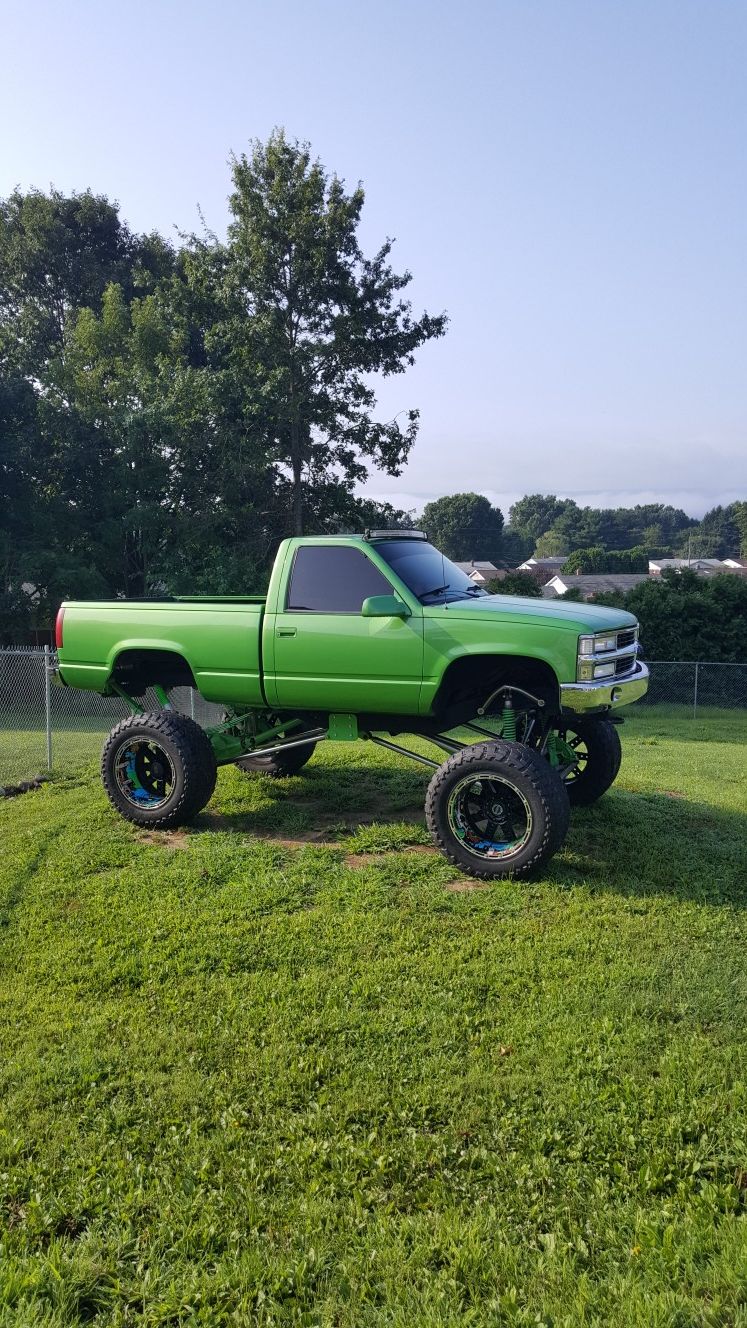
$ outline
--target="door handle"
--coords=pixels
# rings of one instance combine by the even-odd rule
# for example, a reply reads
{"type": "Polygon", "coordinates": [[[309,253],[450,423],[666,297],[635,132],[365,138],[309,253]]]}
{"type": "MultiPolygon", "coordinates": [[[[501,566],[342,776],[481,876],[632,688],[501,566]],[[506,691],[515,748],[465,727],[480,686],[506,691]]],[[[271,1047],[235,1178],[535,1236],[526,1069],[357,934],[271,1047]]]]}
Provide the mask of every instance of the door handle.
{"type": "Polygon", "coordinates": [[[275,634],[279,637],[295,637],[297,630],[295,627],[278,627],[275,634]]]}

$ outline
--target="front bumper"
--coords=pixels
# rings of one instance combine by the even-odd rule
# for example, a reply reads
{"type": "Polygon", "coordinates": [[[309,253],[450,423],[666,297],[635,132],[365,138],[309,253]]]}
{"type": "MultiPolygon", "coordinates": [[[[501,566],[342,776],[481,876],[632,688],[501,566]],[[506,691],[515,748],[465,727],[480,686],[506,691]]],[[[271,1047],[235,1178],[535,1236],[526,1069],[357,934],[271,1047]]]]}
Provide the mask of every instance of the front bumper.
{"type": "Polygon", "coordinates": [[[648,691],[649,679],[649,669],[639,660],[633,673],[619,679],[606,679],[595,681],[561,684],[561,705],[564,710],[585,713],[607,710],[627,705],[641,698],[648,691]]]}

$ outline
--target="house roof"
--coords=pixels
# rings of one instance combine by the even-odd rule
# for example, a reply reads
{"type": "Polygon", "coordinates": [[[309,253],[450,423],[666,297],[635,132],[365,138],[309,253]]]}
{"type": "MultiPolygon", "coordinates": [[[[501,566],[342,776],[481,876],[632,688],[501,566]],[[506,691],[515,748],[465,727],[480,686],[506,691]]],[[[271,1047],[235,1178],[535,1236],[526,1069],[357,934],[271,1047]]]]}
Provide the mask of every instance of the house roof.
{"type": "Polygon", "coordinates": [[[570,574],[553,576],[543,589],[543,596],[550,598],[564,593],[571,588],[580,590],[585,597],[602,592],[627,592],[650,577],[645,572],[634,574],[570,574]]]}
{"type": "Polygon", "coordinates": [[[722,560],[714,558],[662,558],[649,560],[649,569],[660,569],[673,568],[677,570],[684,568],[695,570],[723,569],[726,564],[722,560]]]}
{"type": "Polygon", "coordinates": [[[467,575],[473,577],[476,572],[486,579],[490,579],[505,574],[491,562],[482,560],[473,560],[468,562],[461,561],[454,564],[467,575]]]}
{"type": "Polygon", "coordinates": [[[562,556],[553,556],[542,558],[530,558],[521,563],[515,570],[558,570],[563,566],[566,561],[566,555],[562,556]]]}

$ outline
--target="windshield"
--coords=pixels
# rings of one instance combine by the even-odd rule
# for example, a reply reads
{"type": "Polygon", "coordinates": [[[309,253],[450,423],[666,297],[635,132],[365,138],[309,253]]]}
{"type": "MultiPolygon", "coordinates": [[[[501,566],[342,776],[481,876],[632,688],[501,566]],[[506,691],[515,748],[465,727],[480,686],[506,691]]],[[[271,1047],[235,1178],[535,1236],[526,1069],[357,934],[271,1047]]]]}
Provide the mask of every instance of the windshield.
{"type": "Polygon", "coordinates": [[[375,543],[377,551],[407,587],[425,604],[447,599],[482,596],[486,593],[474,584],[469,577],[432,545],[424,541],[409,539],[398,540],[394,539],[375,543]]]}

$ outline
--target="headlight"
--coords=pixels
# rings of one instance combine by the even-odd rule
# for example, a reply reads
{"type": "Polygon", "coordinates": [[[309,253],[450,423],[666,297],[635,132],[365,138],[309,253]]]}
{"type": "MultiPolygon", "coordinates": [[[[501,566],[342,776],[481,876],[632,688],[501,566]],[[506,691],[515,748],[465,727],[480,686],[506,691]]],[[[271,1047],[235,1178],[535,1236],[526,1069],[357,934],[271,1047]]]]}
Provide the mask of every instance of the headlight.
{"type": "Polygon", "coordinates": [[[594,678],[603,678],[613,676],[615,675],[615,664],[611,662],[604,664],[597,664],[594,668],[594,678]]]}
{"type": "Polygon", "coordinates": [[[616,649],[617,643],[617,633],[611,634],[603,634],[584,636],[579,637],[579,655],[591,655],[616,649]]]}

